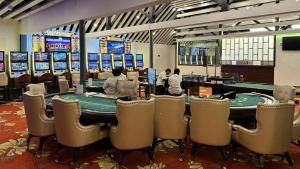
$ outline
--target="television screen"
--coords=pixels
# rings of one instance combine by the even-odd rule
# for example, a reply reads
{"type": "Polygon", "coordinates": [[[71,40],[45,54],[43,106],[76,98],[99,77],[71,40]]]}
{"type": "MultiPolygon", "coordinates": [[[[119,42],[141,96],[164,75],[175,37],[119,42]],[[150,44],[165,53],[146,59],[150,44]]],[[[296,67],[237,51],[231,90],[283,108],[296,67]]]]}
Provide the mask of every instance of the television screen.
{"type": "Polygon", "coordinates": [[[179,50],[179,55],[184,56],[185,56],[185,47],[180,47],[179,50]]]}
{"type": "Polygon", "coordinates": [[[88,64],[88,68],[91,69],[98,69],[99,67],[98,63],[96,62],[89,62],[88,64]]]}
{"type": "Polygon", "coordinates": [[[143,61],[137,61],[136,64],[137,67],[143,67],[144,66],[143,61]]]}
{"type": "Polygon", "coordinates": [[[80,59],[80,54],[78,53],[72,53],[71,56],[71,60],[74,61],[79,61],[80,59]]]}
{"type": "Polygon", "coordinates": [[[28,61],[28,53],[26,52],[12,52],[10,53],[11,61],[22,61],[20,62],[24,61],[28,61]]]}
{"type": "Polygon", "coordinates": [[[107,45],[108,53],[117,54],[123,54],[125,51],[125,47],[124,42],[120,41],[107,41],[107,45]]]}
{"type": "Polygon", "coordinates": [[[193,57],[194,56],[198,55],[198,51],[197,48],[193,47],[190,48],[190,53],[193,57]]]}
{"type": "Polygon", "coordinates": [[[136,54],[136,60],[139,61],[137,60],[142,61],[143,59],[143,54],[136,54]]]}
{"type": "Polygon", "coordinates": [[[37,61],[50,61],[50,54],[48,53],[34,53],[34,60],[37,61]]]}
{"type": "Polygon", "coordinates": [[[54,70],[66,70],[67,68],[67,63],[65,62],[54,62],[54,70]]]}
{"type": "Polygon", "coordinates": [[[196,55],[192,55],[192,64],[197,64],[197,59],[196,55]]]}
{"type": "Polygon", "coordinates": [[[122,61],[123,60],[122,55],[114,55],[114,60],[117,61],[122,61]]]}
{"type": "Polygon", "coordinates": [[[99,60],[98,53],[88,53],[88,60],[91,61],[98,61],[99,60]]]}
{"type": "Polygon", "coordinates": [[[80,69],[80,62],[78,61],[74,61],[72,62],[71,63],[71,68],[74,69],[80,69]]]}
{"type": "Polygon", "coordinates": [[[35,70],[40,71],[45,70],[49,70],[50,69],[50,65],[49,62],[36,62],[35,65],[35,70]]]}
{"type": "Polygon", "coordinates": [[[114,63],[115,67],[123,67],[122,61],[115,61],[114,63]]]}
{"type": "Polygon", "coordinates": [[[203,48],[199,48],[199,56],[205,56],[205,50],[207,49],[203,48]]]}
{"type": "Polygon", "coordinates": [[[71,38],[69,37],[50,36],[45,36],[45,48],[46,52],[70,52],[71,50],[71,38]]]}
{"type": "Polygon", "coordinates": [[[148,83],[151,85],[155,85],[156,75],[156,70],[151,68],[148,68],[148,83]]]}
{"type": "Polygon", "coordinates": [[[283,37],[282,46],[282,50],[300,50],[300,36],[295,36],[297,37],[283,37]]]}
{"type": "Polygon", "coordinates": [[[129,54],[125,54],[125,60],[133,60],[133,55],[129,54]]]}
{"type": "Polygon", "coordinates": [[[53,60],[56,61],[66,61],[67,59],[67,53],[61,52],[54,52],[53,55],[53,60]]]}
{"type": "Polygon", "coordinates": [[[4,60],[4,51],[0,51],[0,62],[3,62],[4,60]]]}
{"type": "Polygon", "coordinates": [[[191,56],[186,56],[186,64],[191,64],[190,57],[191,56]]]}
{"type": "Polygon", "coordinates": [[[17,63],[11,63],[11,70],[14,71],[27,71],[28,69],[28,64],[26,63],[19,62],[17,63]]]}
{"type": "Polygon", "coordinates": [[[110,61],[102,61],[102,67],[105,68],[111,68],[112,66],[110,61]]]}
{"type": "Polygon", "coordinates": [[[0,71],[3,72],[4,70],[4,63],[0,63],[0,71]]]}
{"type": "Polygon", "coordinates": [[[109,54],[101,54],[102,61],[103,60],[111,60],[111,55],[109,54]]]}
{"type": "Polygon", "coordinates": [[[125,67],[133,67],[133,62],[131,61],[127,61],[129,62],[125,62],[125,67]]]}

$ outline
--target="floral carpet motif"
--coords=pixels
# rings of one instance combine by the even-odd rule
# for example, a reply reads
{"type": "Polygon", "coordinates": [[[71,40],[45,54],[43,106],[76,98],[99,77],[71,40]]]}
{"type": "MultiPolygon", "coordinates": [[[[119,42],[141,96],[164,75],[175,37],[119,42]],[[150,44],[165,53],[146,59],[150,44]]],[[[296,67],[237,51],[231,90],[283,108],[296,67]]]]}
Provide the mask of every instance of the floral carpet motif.
{"type": "MultiPolygon", "coordinates": [[[[232,154],[228,146],[229,156],[229,160],[225,162],[222,158],[221,154],[216,148],[208,147],[199,148],[195,157],[190,157],[191,143],[188,138],[185,144],[185,154],[183,162],[178,162],[179,154],[178,145],[171,141],[166,141],[162,142],[156,146],[155,153],[155,161],[151,164],[146,153],[141,151],[136,151],[128,152],[124,158],[124,164],[120,166],[117,165],[118,152],[112,148],[108,148],[106,143],[98,142],[92,145],[82,148],[80,152],[80,169],[111,169],[115,168],[128,169],[221,169],[225,168],[238,169],[253,169],[257,167],[257,160],[254,154],[248,151],[243,148],[239,148],[239,160],[235,162],[232,158],[232,154]]],[[[26,141],[28,134],[26,122],[26,117],[22,103],[8,103],[10,104],[0,105],[0,169],[65,169],[70,168],[70,164],[72,157],[72,150],[68,148],[63,149],[58,155],[59,159],[58,163],[54,162],[53,152],[57,145],[56,141],[54,137],[49,138],[46,142],[42,155],[38,158],[36,155],[39,139],[33,138],[28,151],[26,141]]],[[[285,160],[278,156],[267,156],[265,167],[267,169],[285,169],[289,168],[285,160]]],[[[295,164],[293,168],[300,169],[300,148],[291,143],[291,154],[295,164]]]]}

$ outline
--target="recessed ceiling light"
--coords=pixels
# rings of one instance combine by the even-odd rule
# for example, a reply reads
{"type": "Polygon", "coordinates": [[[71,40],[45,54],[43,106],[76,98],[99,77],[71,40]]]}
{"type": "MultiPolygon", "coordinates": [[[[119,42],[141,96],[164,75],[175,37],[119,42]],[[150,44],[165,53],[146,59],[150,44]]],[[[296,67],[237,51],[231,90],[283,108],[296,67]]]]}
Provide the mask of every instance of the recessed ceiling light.
{"type": "Polygon", "coordinates": [[[138,15],[135,17],[138,19],[141,17],[138,15]]]}

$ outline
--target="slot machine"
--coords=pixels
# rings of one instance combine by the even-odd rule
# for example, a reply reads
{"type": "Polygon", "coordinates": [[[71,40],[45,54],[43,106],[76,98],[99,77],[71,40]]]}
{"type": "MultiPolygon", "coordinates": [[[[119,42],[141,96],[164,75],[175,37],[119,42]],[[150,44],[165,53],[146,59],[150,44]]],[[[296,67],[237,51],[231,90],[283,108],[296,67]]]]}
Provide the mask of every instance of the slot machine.
{"type": "Polygon", "coordinates": [[[125,68],[129,70],[133,70],[134,64],[134,56],[131,54],[125,54],[125,68]]]}
{"type": "Polygon", "coordinates": [[[4,51],[0,51],[0,72],[5,72],[5,52],[4,51]]]}
{"type": "Polygon", "coordinates": [[[99,54],[97,53],[88,53],[88,71],[92,73],[99,72],[99,54]]]}
{"type": "Polygon", "coordinates": [[[143,54],[136,54],[136,63],[135,64],[136,68],[138,68],[142,69],[144,66],[143,58],[143,54]]]}
{"type": "Polygon", "coordinates": [[[11,78],[17,78],[22,75],[25,74],[30,74],[29,69],[29,63],[28,52],[21,52],[11,51],[9,57],[9,74],[11,78]]]}
{"type": "Polygon", "coordinates": [[[79,73],[80,71],[80,53],[71,53],[71,68],[70,66],[71,70],[70,68],[71,73],[79,73]]]}
{"type": "Polygon", "coordinates": [[[114,54],[113,57],[113,64],[114,62],[113,66],[114,64],[113,68],[125,67],[123,65],[123,54],[114,54]]]}
{"type": "Polygon", "coordinates": [[[185,47],[179,47],[179,63],[181,64],[185,64],[185,47]]]}
{"type": "Polygon", "coordinates": [[[198,55],[198,51],[196,47],[192,47],[190,48],[191,60],[191,64],[196,65],[198,64],[198,60],[197,59],[198,55]]]}
{"type": "Polygon", "coordinates": [[[68,56],[67,52],[53,52],[53,73],[54,75],[58,75],[62,74],[66,72],[68,72],[68,56]]]}
{"type": "Polygon", "coordinates": [[[101,64],[102,70],[104,70],[108,71],[112,69],[112,59],[111,54],[101,54],[101,64]]]}
{"type": "Polygon", "coordinates": [[[33,72],[34,76],[40,76],[45,73],[50,73],[51,71],[51,54],[46,52],[34,52],[33,55],[33,72]]]}

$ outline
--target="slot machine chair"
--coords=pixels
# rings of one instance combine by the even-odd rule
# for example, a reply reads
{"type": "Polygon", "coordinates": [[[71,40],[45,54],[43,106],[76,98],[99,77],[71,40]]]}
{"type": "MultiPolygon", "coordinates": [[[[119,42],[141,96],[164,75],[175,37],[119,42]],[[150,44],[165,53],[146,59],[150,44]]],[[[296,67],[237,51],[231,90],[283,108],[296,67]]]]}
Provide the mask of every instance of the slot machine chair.
{"type": "Polygon", "coordinates": [[[21,99],[22,95],[26,90],[26,86],[30,84],[31,82],[31,75],[27,74],[22,74],[22,75],[15,79],[15,84],[14,82],[15,89],[20,90],[21,90],[21,95],[19,95],[19,99],[21,99]]]}
{"type": "Polygon", "coordinates": [[[47,89],[47,93],[50,94],[52,92],[51,88],[52,90],[55,86],[54,79],[54,77],[52,73],[46,73],[42,74],[38,79],[39,84],[40,83],[44,83],[47,89]]]}
{"type": "Polygon", "coordinates": [[[3,92],[2,95],[3,93],[2,97],[3,101],[5,100],[5,96],[6,92],[7,92],[7,100],[9,100],[9,90],[8,93],[7,90],[8,88],[7,89],[8,83],[8,78],[5,72],[1,72],[3,73],[0,73],[0,88],[1,88],[3,92]]]}

